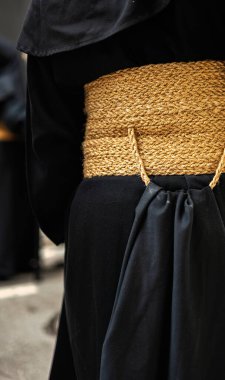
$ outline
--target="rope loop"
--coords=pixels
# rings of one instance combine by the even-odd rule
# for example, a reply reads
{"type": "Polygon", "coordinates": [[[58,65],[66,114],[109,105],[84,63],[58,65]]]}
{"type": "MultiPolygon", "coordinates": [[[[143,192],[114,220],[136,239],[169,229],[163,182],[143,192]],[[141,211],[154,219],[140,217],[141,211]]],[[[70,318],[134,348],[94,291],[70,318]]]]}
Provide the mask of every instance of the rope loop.
{"type": "MultiPolygon", "coordinates": [[[[146,186],[150,183],[150,179],[146,171],[142,158],[141,158],[137,142],[135,131],[133,127],[128,127],[128,136],[130,141],[133,154],[136,161],[139,172],[142,179],[146,186]]],[[[225,167],[225,147],[222,154],[222,155],[213,178],[209,185],[212,190],[215,187],[219,181],[221,174],[222,174],[225,167]]]]}

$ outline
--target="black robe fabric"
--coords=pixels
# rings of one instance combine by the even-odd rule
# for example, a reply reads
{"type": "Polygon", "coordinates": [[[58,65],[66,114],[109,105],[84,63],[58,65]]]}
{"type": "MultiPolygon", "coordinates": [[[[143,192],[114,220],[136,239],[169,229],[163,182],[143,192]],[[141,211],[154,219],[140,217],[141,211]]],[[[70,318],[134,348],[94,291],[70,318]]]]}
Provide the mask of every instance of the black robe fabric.
{"type": "Polygon", "coordinates": [[[0,119],[17,138],[13,141],[0,141],[0,230],[0,279],[5,280],[18,273],[26,271],[32,271],[38,269],[38,225],[32,212],[28,197],[26,182],[25,167],[25,143],[24,139],[25,131],[25,87],[23,79],[24,74],[22,68],[22,64],[16,52],[6,40],[0,40],[0,119]]]}
{"type": "Polygon", "coordinates": [[[213,192],[208,185],[209,176],[203,176],[199,179],[194,176],[186,176],[187,188],[171,190],[152,182],[147,186],[136,208],[134,221],[126,248],[111,317],[103,345],[101,361],[100,380],[170,379],[197,380],[201,379],[210,380],[215,378],[223,380],[225,373],[225,299],[224,295],[225,251],[225,231],[224,216],[225,204],[224,187],[220,185],[213,192]]]}
{"type": "Polygon", "coordinates": [[[67,259],[65,273],[65,299],[66,321],[62,323],[52,371],[50,379],[61,379],[63,372],[66,379],[137,380],[200,379],[211,380],[215,377],[220,380],[224,379],[225,371],[224,354],[225,326],[224,322],[225,304],[224,292],[225,286],[225,228],[225,176],[224,173],[213,192],[208,185],[213,175],[185,176],[151,176],[152,183],[146,188],[138,176],[122,177],[95,178],[83,181],[79,187],[71,207],[68,238],[67,259]],[[70,351],[65,342],[67,330],[74,360],[64,349],[70,351]]]}
{"type": "Polygon", "coordinates": [[[215,189],[211,191],[208,186],[213,175],[187,176],[151,176],[152,184],[146,189],[139,176],[97,177],[90,179],[82,179],[82,144],[85,126],[83,85],[100,76],[120,69],[152,63],[214,59],[225,59],[225,50],[219,37],[224,34],[224,15],[222,2],[218,1],[217,6],[201,1],[173,0],[164,10],[150,19],[132,26],[104,40],[70,51],[43,57],[28,56],[27,169],[30,197],[41,227],[56,244],[66,240],[65,281],[65,292],[55,353],[50,374],[50,380],[112,380],[148,380],[223,379],[225,375],[223,359],[225,355],[224,334],[224,303],[225,273],[223,253],[224,249],[224,228],[225,212],[224,208],[225,180],[223,175],[215,189]]]}
{"type": "Polygon", "coordinates": [[[98,0],[98,2],[91,0],[60,0],[32,0],[18,43],[18,48],[26,53],[41,56],[45,56],[60,52],[71,50],[83,46],[102,40],[128,27],[151,17],[159,12],[169,4],[170,0],[98,0]]]}

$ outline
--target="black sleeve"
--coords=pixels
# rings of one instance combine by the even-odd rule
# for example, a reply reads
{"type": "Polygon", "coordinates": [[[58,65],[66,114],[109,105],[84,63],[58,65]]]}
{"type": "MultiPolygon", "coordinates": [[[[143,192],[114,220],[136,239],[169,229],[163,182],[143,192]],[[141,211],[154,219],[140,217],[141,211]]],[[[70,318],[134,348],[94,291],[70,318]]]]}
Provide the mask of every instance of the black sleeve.
{"type": "Polygon", "coordinates": [[[71,201],[78,185],[82,178],[82,152],[81,147],[83,136],[83,127],[84,121],[83,106],[84,96],[82,87],[61,87],[55,82],[53,73],[51,57],[40,58],[29,56],[27,69],[28,83],[27,108],[27,171],[29,192],[32,206],[41,228],[48,237],[54,242],[58,244],[64,241],[65,227],[66,218],[71,201]]]}

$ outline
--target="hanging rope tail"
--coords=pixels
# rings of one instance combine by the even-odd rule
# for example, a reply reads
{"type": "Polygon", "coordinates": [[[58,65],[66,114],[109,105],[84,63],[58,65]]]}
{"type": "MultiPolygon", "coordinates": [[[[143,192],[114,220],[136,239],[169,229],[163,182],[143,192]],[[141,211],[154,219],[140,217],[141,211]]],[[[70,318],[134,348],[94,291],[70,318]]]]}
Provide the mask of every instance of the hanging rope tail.
{"type": "Polygon", "coordinates": [[[140,155],[137,143],[137,141],[134,129],[135,128],[131,127],[129,128],[128,129],[128,136],[131,144],[132,152],[136,161],[138,169],[139,169],[140,175],[142,179],[146,186],[150,183],[150,179],[145,169],[145,167],[142,159],[140,155]]]}
{"type": "Polygon", "coordinates": [[[212,190],[215,187],[218,182],[220,177],[223,172],[225,164],[225,149],[224,147],[223,153],[220,160],[218,165],[214,176],[212,180],[209,185],[211,188],[212,190]]]}

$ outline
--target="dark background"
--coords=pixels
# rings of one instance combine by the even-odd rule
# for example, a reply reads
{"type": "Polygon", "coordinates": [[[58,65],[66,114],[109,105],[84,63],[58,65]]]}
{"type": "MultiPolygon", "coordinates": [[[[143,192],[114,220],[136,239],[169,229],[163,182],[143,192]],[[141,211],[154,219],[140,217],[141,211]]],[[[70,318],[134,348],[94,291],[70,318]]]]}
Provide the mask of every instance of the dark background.
{"type": "Polygon", "coordinates": [[[0,0],[0,35],[5,37],[15,45],[19,35],[22,25],[30,0],[0,0]]]}

